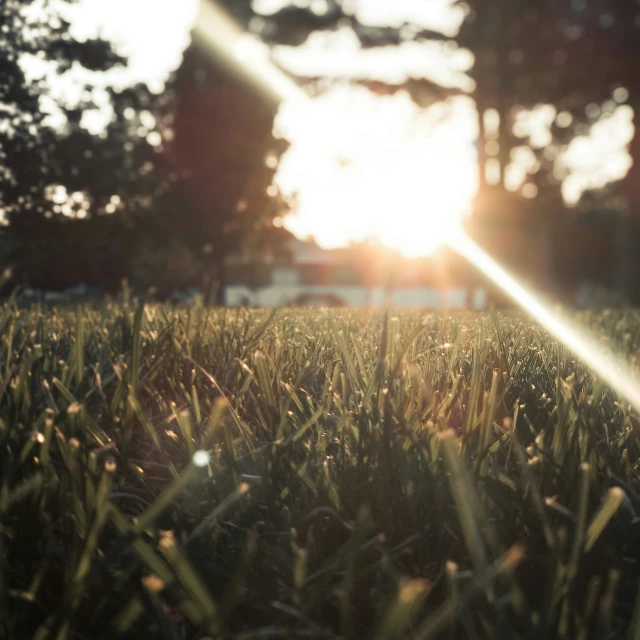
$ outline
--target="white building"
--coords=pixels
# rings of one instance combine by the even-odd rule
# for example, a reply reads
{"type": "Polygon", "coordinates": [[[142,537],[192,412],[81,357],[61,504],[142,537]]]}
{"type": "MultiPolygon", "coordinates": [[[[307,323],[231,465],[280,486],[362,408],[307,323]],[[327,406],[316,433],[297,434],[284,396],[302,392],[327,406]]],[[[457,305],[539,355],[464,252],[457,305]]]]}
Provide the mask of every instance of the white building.
{"type": "Polygon", "coordinates": [[[229,271],[233,274],[225,290],[225,303],[229,306],[269,307],[286,305],[319,306],[380,307],[388,303],[397,308],[412,308],[485,309],[488,303],[488,297],[485,289],[460,286],[417,286],[413,282],[409,287],[399,283],[389,290],[382,284],[361,275],[367,266],[349,256],[347,251],[331,251],[322,249],[312,242],[294,240],[289,244],[290,261],[286,264],[267,259],[257,263],[247,258],[230,259],[227,264],[229,271]]]}

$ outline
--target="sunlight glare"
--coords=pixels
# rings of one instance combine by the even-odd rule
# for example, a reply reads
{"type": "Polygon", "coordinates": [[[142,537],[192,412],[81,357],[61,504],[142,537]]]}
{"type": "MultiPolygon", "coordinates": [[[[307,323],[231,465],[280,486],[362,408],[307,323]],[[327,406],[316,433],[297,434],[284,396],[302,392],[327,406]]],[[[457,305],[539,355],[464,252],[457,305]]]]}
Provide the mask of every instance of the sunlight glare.
{"type": "Polygon", "coordinates": [[[521,284],[469,237],[462,232],[454,240],[451,246],[487,276],[520,306],[545,328],[549,333],[563,344],[579,358],[598,376],[629,402],[636,410],[640,412],[640,382],[634,370],[621,358],[596,340],[574,323],[552,310],[550,306],[521,284]]]}
{"type": "Polygon", "coordinates": [[[353,241],[375,240],[412,258],[429,254],[446,241],[469,211],[471,200],[477,187],[473,148],[458,136],[449,136],[445,125],[434,126],[432,113],[417,106],[406,91],[389,96],[379,96],[362,87],[338,85],[303,105],[285,102],[276,118],[275,133],[291,142],[291,146],[280,162],[275,181],[283,195],[296,201],[294,213],[285,218],[285,226],[299,237],[312,237],[324,248],[342,247],[353,241]]]}
{"type": "Polygon", "coordinates": [[[221,63],[227,66],[264,91],[277,102],[299,102],[307,99],[306,93],[288,76],[274,65],[270,60],[268,47],[252,36],[241,30],[229,15],[213,2],[204,0],[200,6],[195,32],[195,37],[209,49],[221,63]]]}
{"type": "Polygon", "coordinates": [[[363,88],[338,87],[312,100],[258,48],[237,48],[243,34],[229,17],[215,5],[204,2],[196,31],[213,52],[283,104],[276,123],[276,130],[292,142],[289,152],[282,158],[275,181],[283,192],[299,199],[298,216],[286,219],[289,228],[300,235],[313,234],[326,246],[338,246],[348,241],[372,237],[408,255],[423,255],[445,242],[473,264],[634,407],[640,412],[640,386],[632,368],[582,329],[557,313],[520,283],[466,234],[459,223],[477,186],[471,177],[476,175],[471,155],[432,139],[439,129],[427,125],[428,110],[420,110],[405,93],[380,97],[363,88]]]}
{"type": "Polygon", "coordinates": [[[391,96],[379,96],[364,88],[340,85],[312,99],[270,60],[268,49],[242,32],[230,17],[214,3],[203,2],[197,24],[196,35],[223,62],[281,103],[274,130],[275,134],[289,141],[291,146],[280,162],[275,181],[282,194],[294,203],[294,213],[286,217],[284,226],[300,237],[312,236],[324,248],[344,247],[353,241],[376,240],[411,257],[427,255],[441,245],[469,211],[471,200],[476,189],[473,148],[469,141],[460,142],[460,136],[446,136],[446,127],[434,126],[432,111],[419,108],[405,91],[391,96]]]}

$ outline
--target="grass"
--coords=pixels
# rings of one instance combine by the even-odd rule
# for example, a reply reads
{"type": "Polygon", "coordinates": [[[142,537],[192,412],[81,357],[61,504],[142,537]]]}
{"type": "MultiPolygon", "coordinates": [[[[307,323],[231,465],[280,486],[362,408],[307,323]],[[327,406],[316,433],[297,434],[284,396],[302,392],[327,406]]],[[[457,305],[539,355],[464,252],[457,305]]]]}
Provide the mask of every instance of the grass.
{"type": "MultiPolygon", "coordinates": [[[[12,301],[0,308],[0,638],[109,638],[372,638],[376,640],[446,638],[640,638],[640,532],[639,423],[636,415],[573,357],[521,314],[442,314],[361,312],[212,310],[198,306],[181,310],[125,304],[95,308],[18,308],[12,301]]],[[[623,312],[586,315],[580,318],[628,359],[635,358],[640,346],[640,315],[623,312]]]]}

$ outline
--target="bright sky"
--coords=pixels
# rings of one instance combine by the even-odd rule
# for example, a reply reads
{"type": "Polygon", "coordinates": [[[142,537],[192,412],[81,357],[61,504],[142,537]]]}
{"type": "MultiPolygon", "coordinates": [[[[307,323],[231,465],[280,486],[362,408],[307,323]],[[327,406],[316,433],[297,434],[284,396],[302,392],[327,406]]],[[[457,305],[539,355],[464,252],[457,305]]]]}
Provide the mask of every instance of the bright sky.
{"type": "Polygon", "coordinates": [[[285,195],[296,196],[296,212],[286,220],[286,226],[300,237],[313,235],[320,245],[329,248],[344,246],[345,242],[375,239],[414,258],[430,253],[447,237],[460,217],[469,212],[469,204],[476,188],[475,154],[471,143],[476,133],[471,100],[456,100],[448,106],[438,104],[426,110],[419,109],[406,92],[380,98],[366,89],[338,85],[302,108],[296,102],[283,106],[276,122],[276,131],[294,143],[282,158],[275,180],[285,195]]]}
{"type": "MultiPolygon", "coordinates": [[[[91,73],[77,65],[64,75],[57,75],[54,65],[35,56],[23,56],[28,78],[48,77],[50,87],[49,95],[42,98],[42,107],[51,114],[50,122],[55,125],[64,125],[64,117],[55,103],[78,104],[82,98],[85,84],[92,88],[92,97],[98,107],[84,115],[83,126],[98,134],[113,115],[104,87],[126,86],[139,82],[145,82],[153,92],[161,92],[169,73],[180,65],[183,52],[190,42],[190,31],[197,15],[198,0],[81,0],[74,4],[53,0],[52,6],[59,9],[72,25],[72,35],[80,40],[99,35],[114,42],[118,51],[129,58],[126,70],[115,69],[105,73],[91,73]]],[[[34,20],[42,19],[46,0],[37,0],[30,8],[34,20]]]]}
{"type": "MultiPolygon", "coordinates": [[[[302,112],[284,104],[276,127],[292,144],[279,165],[276,182],[285,194],[297,193],[296,215],[287,219],[287,226],[300,235],[314,235],[324,246],[334,246],[371,236],[414,255],[427,250],[433,244],[424,233],[413,234],[411,229],[446,228],[447,221],[465,215],[476,185],[473,144],[477,133],[473,109],[464,97],[422,112],[403,94],[385,98],[339,83],[337,87],[313,101],[313,107],[302,112]],[[414,211],[415,201],[430,202],[429,212],[414,211]]],[[[97,108],[86,114],[83,125],[97,134],[112,115],[104,87],[144,81],[155,91],[162,91],[167,75],[179,65],[198,11],[198,0],[80,0],[77,5],[65,8],[78,38],[99,34],[118,43],[118,49],[129,58],[129,69],[94,75],[76,67],[60,78],[49,64],[35,57],[24,60],[31,77],[50,77],[51,94],[43,99],[43,107],[50,112],[52,123],[65,124],[55,101],[80,102],[84,84],[92,85],[97,108]]],[[[273,57],[282,67],[302,78],[309,76],[336,79],[378,79],[399,84],[410,77],[430,79],[447,86],[470,90],[474,87],[466,73],[473,61],[469,53],[447,43],[419,43],[408,40],[398,47],[387,47],[374,51],[362,49],[354,33],[347,26],[335,32],[316,33],[302,47],[275,47],[273,57]]],[[[558,171],[568,172],[563,189],[566,200],[573,203],[588,186],[601,186],[626,174],[630,160],[625,148],[631,134],[630,109],[610,101],[609,118],[594,125],[589,133],[579,138],[557,159],[558,171]]],[[[372,26],[400,26],[406,22],[454,36],[465,14],[452,0],[346,0],[346,4],[362,23],[372,26]]],[[[554,119],[564,117],[548,106],[521,117],[518,127],[534,148],[548,144],[549,128],[554,119]]],[[[319,14],[327,10],[326,0],[254,0],[254,8],[268,15],[289,4],[308,6],[319,14]]],[[[523,145],[508,173],[513,188],[517,188],[536,164],[530,150],[523,145]]]]}
{"type": "Polygon", "coordinates": [[[390,46],[377,49],[363,49],[355,32],[349,26],[333,32],[319,32],[311,35],[307,42],[299,47],[278,46],[274,48],[274,60],[283,67],[299,77],[322,77],[336,79],[373,79],[395,84],[401,84],[412,78],[426,78],[443,86],[458,88],[468,91],[474,89],[474,84],[467,74],[473,64],[473,57],[468,50],[452,48],[449,43],[405,41],[398,46],[390,46]]]}
{"type": "MultiPolygon", "coordinates": [[[[456,6],[456,0],[343,0],[342,5],[345,11],[355,15],[359,22],[367,26],[382,26],[401,27],[406,23],[410,23],[420,28],[438,31],[453,37],[457,32],[465,16],[464,10],[460,6],[456,6]]],[[[324,0],[253,0],[252,5],[255,11],[264,15],[272,15],[286,6],[295,5],[301,7],[307,7],[320,15],[327,13],[328,3],[324,0]]]]}

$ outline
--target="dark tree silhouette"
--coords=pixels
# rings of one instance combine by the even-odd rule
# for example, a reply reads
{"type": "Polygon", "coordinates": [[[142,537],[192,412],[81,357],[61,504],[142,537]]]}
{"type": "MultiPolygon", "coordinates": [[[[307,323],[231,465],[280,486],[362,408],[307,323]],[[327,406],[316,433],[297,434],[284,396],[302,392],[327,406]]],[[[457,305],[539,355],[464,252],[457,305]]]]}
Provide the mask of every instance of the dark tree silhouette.
{"type": "MultiPolygon", "coordinates": [[[[538,167],[526,180],[520,191],[534,185],[539,197],[528,207],[543,251],[550,255],[559,253],[552,249],[553,238],[558,236],[558,225],[565,225],[567,218],[560,190],[562,179],[557,170],[556,158],[576,136],[586,133],[593,124],[613,111],[611,98],[619,87],[627,87],[637,120],[640,89],[637,71],[640,48],[640,4],[629,2],[602,2],[591,0],[516,2],[504,0],[469,0],[469,12],[458,38],[459,43],[475,52],[476,62],[471,72],[476,84],[475,97],[479,116],[479,166],[481,187],[476,208],[489,217],[496,214],[500,219],[526,209],[507,194],[504,185],[505,171],[516,148],[527,145],[536,155],[538,167]],[[536,149],[517,134],[514,123],[518,113],[545,104],[554,106],[560,115],[551,125],[552,143],[536,149]],[[484,128],[483,115],[487,109],[495,109],[500,116],[499,132],[490,143],[484,128]],[[486,166],[490,160],[500,168],[500,180],[496,188],[489,186],[485,180],[486,166]]],[[[635,164],[621,183],[582,197],[579,210],[602,209],[612,203],[618,210],[619,230],[616,235],[618,246],[613,253],[617,262],[615,282],[619,292],[628,296],[630,292],[632,219],[625,211],[640,216],[640,146],[637,126],[636,133],[629,149],[635,164]]],[[[600,263],[601,272],[611,271],[611,261],[600,263]]]]}
{"type": "Polygon", "coordinates": [[[228,255],[264,250],[276,243],[282,232],[273,224],[274,218],[284,213],[286,207],[272,186],[276,160],[286,147],[285,143],[274,138],[272,130],[278,105],[213,58],[207,48],[196,41],[188,50],[171,86],[173,96],[173,140],[167,144],[164,159],[168,185],[167,192],[160,202],[159,223],[166,238],[177,238],[202,261],[206,278],[212,284],[222,285],[224,281],[224,260],[228,255]]]}
{"type": "MultiPolygon", "coordinates": [[[[84,91],[89,97],[78,105],[58,104],[66,120],[64,126],[51,127],[42,104],[49,88],[45,79],[29,82],[25,71],[24,56],[28,53],[56,66],[56,73],[63,73],[75,64],[97,73],[127,64],[110,43],[99,39],[80,42],[71,39],[68,22],[49,4],[40,15],[26,11],[34,6],[34,2],[10,0],[0,7],[3,28],[0,32],[0,108],[3,112],[0,128],[0,209],[7,224],[3,230],[2,263],[13,267],[15,279],[38,287],[57,288],[71,286],[80,280],[114,289],[127,271],[128,249],[133,249],[133,229],[139,216],[148,212],[161,184],[153,174],[152,162],[157,156],[158,140],[147,140],[146,134],[152,111],[158,112],[160,98],[151,94],[145,86],[132,87],[119,93],[110,92],[114,116],[101,135],[93,135],[82,126],[82,117],[86,110],[96,107],[91,92],[84,91]]],[[[152,129],[163,129],[165,123],[159,121],[152,129]]]]}

